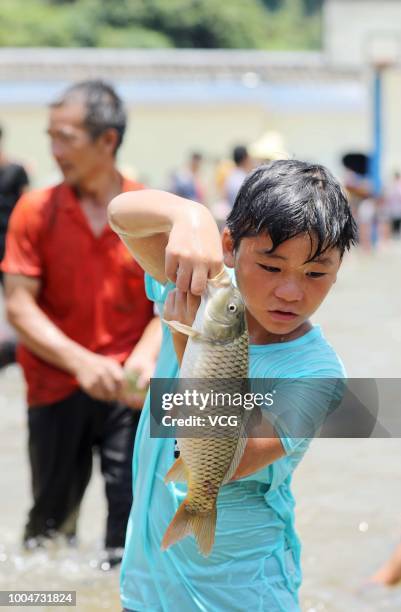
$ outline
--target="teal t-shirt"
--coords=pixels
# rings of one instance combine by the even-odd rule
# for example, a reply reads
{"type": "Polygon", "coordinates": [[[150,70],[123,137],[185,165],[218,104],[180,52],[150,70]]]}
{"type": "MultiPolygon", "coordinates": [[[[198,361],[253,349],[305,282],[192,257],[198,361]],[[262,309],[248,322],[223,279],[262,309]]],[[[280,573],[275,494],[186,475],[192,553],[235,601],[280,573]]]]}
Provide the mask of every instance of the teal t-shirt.
{"type": "MultiPolygon", "coordinates": [[[[310,439],[292,436],[293,428],[284,414],[289,410],[302,422],[310,420],[311,414],[326,410],[331,398],[331,392],[315,386],[305,408],[298,405],[284,387],[279,397],[287,399],[277,403],[272,418],[287,455],[258,472],[221,488],[217,500],[218,515],[214,548],[210,556],[206,558],[199,554],[193,537],[187,537],[163,553],[159,548],[165,531],[186,494],[186,485],[179,483],[165,484],[163,478],[174,462],[174,440],[150,438],[149,396],[145,402],[137,432],[133,461],[133,488],[134,500],[128,524],[124,557],[121,572],[121,589],[122,603],[125,608],[141,612],[241,612],[245,610],[273,612],[294,612],[299,610],[298,589],[301,582],[300,544],[294,528],[294,501],[290,488],[292,473],[307,449],[310,439]]],[[[333,349],[323,336],[319,325],[301,337],[285,343],[264,345],[249,345],[250,362],[249,377],[255,379],[291,379],[291,385],[301,384],[300,379],[345,377],[344,367],[333,349]]],[[[170,331],[164,325],[162,346],[154,378],[174,378],[179,372],[170,331]]],[[[149,298],[155,302],[160,314],[168,293],[174,286],[170,283],[164,287],[146,274],[146,289],[149,298]]]]}

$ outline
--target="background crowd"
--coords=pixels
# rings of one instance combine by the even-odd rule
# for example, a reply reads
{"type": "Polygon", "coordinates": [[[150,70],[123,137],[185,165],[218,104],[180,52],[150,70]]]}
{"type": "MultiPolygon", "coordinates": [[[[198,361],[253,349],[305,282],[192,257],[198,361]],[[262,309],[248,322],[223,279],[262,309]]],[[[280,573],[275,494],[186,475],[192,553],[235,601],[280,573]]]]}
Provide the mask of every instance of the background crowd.
{"type": "MultiPolygon", "coordinates": [[[[2,0],[0,13],[0,103],[0,261],[4,257],[8,227],[8,251],[0,270],[0,432],[3,499],[0,526],[0,588],[77,587],[83,612],[119,607],[115,572],[100,573],[120,564],[131,495],[131,455],[141,407],[160,344],[160,323],[146,297],[143,274],[107,225],[106,205],[113,196],[125,190],[155,187],[204,203],[222,228],[244,177],[261,162],[292,157],[327,164],[346,189],[359,230],[359,245],[345,262],[331,302],[318,318],[353,377],[399,377],[399,335],[401,231],[401,155],[399,149],[400,54],[383,51],[374,59],[368,48],[380,32],[391,42],[396,1],[315,0],[189,1],[107,2],[100,0],[2,0]],[[384,84],[380,190],[371,177],[373,81],[379,74],[384,84]],[[55,47],[88,47],[77,51],[55,47]]],[[[303,609],[311,611],[400,609],[401,599],[387,588],[401,580],[401,546],[395,546],[400,534],[399,440],[317,440],[294,480],[299,492],[298,522],[305,541],[303,609]],[[366,596],[360,608],[360,589],[366,596]],[[375,596],[375,586],[385,589],[375,596]]]]}

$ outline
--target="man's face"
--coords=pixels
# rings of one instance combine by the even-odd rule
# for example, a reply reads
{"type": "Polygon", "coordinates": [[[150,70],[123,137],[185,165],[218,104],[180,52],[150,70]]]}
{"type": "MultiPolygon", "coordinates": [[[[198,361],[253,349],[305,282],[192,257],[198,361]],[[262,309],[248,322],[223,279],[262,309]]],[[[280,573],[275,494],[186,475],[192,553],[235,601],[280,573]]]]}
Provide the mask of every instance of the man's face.
{"type": "Polygon", "coordinates": [[[61,106],[50,109],[48,130],[52,153],[67,183],[75,186],[95,175],[104,160],[104,143],[102,137],[93,140],[84,125],[84,121],[86,109],[83,103],[73,102],[61,106]]]}
{"type": "Polygon", "coordinates": [[[190,167],[191,169],[194,174],[198,173],[200,170],[202,162],[202,158],[199,156],[194,156],[191,158],[190,167]]]}
{"type": "Polygon", "coordinates": [[[235,268],[237,283],[246,304],[248,315],[248,323],[252,342],[262,344],[271,340],[271,334],[283,337],[292,334],[305,323],[320,305],[335,281],[341,261],[339,249],[332,249],[307,264],[311,251],[311,242],[308,235],[299,235],[280,244],[272,254],[267,253],[273,243],[268,235],[243,238],[236,252],[233,252],[231,236],[226,228],[223,235],[223,244],[226,264],[235,268]]]}

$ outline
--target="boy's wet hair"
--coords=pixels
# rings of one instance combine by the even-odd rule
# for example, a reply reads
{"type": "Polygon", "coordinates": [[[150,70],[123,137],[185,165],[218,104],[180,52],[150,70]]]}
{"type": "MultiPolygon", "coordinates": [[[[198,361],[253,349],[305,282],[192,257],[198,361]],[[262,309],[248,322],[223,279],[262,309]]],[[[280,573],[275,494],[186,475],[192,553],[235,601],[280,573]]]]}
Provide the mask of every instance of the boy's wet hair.
{"type": "Polygon", "coordinates": [[[329,249],[338,248],[341,255],[357,241],[357,227],[349,206],[348,201],[339,183],[324,166],[296,160],[278,160],[271,163],[260,166],[247,176],[238,194],[232,210],[226,221],[234,243],[234,248],[238,247],[242,238],[260,235],[265,233],[269,235],[273,243],[271,253],[283,242],[298,235],[308,234],[314,247],[308,262],[329,249]]]}
{"type": "Polygon", "coordinates": [[[126,113],[122,100],[110,84],[101,80],[88,80],[76,83],[72,85],[54,102],[49,106],[58,107],[79,100],[85,105],[86,111],[84,121],[84,125],[92,139],[95,140],[104,132],[108,129],[112,128],[116,130],[118,138],[114,153],[119,148],[122,142],[126,127],[127,120],[126,113]]]}

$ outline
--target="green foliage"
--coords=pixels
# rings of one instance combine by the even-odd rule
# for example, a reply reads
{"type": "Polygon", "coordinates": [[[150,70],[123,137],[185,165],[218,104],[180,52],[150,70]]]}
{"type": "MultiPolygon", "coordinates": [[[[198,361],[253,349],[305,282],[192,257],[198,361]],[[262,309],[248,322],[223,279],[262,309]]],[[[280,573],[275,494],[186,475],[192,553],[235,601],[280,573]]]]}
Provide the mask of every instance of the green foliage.
{"type": "Polygon", "coordinates": [[[319,6],[323,0],[0,0],[0,46],[35,46],[155,48],[177,47],[182,48],[214,48],[297,49],[319,48],[320,42],[320,25],[319,6]]]}
{"type": "Polygon", "coordinates": [[[174,42],[177,47],[186,48],[263,48],[265,41],[265,27],[267,23],[267,17],[266,12],[258,0],[231,0],[227,2],[212,0],[171,0],[167,3],[163,0],[150,0],[146,3],[146,10],[144,14],[144,22],[155,30],[166,32],[174,42]]]}
{"type": "Polygon", "coordinates": [[[321,46],[321,22],[319,13],[306,18],[304,11],[304,0],[282,0],[282,5],[280,11],[273,12],[269,19],[269,48],[278,50],[281,49],[316,49],[321,46]]]}
{"type": "Polygon", "coordinates": [[[99,29],[97,40],[97,46],[101,47],[118,48],[166,48],[174,46],[173,42],[163,33],[148,29],[139,27],[134,27],[118,28],[105,26],[99,29]]]}
{"type": "MultiPolygon", "coordinates": [[[[302,0],[303,13],[306,15],[314,15],[320,12],[322,8],[324,0],[302,0]]],[[[267,9],[274,11],[282,8],[286,0],[261,0],[267,9]]]]}
{"type": "Polygon", "coordinates": [[[62,10],[56,14],[50,11],[48,6],[40,0],[34,0],[23,4],[22,2],[13,0],[2,0],[1,7],[0,30],[0,44],[3,46],[27,46],[28,42],[30,38],[35,41],[33,44],[42,45],[53,45],[58,46],[64,44],[69,44],[68,24],[67,26],[68,17],[62,10]]]}
{"type": "Polygon", "coordinates": [[[303,0],[304,10],[306,15],[312,15],[317,13],[321,11],[323,4],[323,0],[303,0]]]}
{"type": "Polygon", "coordinates": [[[263,3],[268,10],[274,11],[280,9],[282,5],[283,1],[284,0],[262,0],[263,3]]]}

